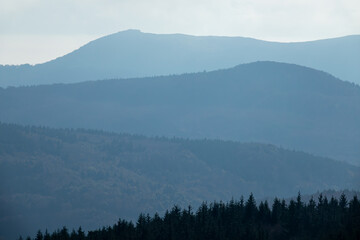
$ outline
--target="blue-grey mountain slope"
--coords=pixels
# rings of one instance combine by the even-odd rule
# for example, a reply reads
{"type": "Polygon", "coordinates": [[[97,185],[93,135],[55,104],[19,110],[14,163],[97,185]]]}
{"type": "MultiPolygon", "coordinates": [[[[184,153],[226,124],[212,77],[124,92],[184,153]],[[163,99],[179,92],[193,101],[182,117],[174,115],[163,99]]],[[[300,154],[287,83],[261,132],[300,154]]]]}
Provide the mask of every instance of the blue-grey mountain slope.
{"type": "Polygon", "coordinates": [[[0,239],[14,239],[21,235],[32,234],[39,229],[52,231],[61,226],[65,225],[71,229],[81,226],[86,230],[94,229],[111,224],[119,218],[136,220],[140,212],[161,214],[175,204],[185,208],[190,204],[196,208],[203,201],[217,201],[245,196],[252,192],[260,198],[267,197],[290,197],[300,191],[303,195],[326,189],[360,189],[360,168],[344,163],[299,152],[287,150],[270,145],[251,143],[243,143],[215,140],[196,140],[153,138],[85,130],[54,129],[34,127],[25,127],[0,123],[0,239]]]}
{"type": "Polygon", "coordinates": [[[0,121],[14,123],[42,125],[42,126],[99,129],[157,136],[200,138],[211,138],[270,143],[292,149],[300,150],[360,165],[360,86],[342,81],[324,72],[296,65],[272,62],[258,62],[250,64],[244,64],[230,69],[208,72],[158,77],[99,81],[74,84],[63,84],[0,89],[0,121]]]}
{"type": "Polygon", "coordinates": [[[12,66],[0,66],[0,87],[57,83],[70,83],[109,78],[124,78],[176,74],[214,70],[231,67],[239,64],[266,60],[298,64],[325,71],[343,80],[360,83],[360,35],[315,41],[292,43],[283,43],[271,42],[239,37],[201,37],[176,34],[149,34],[134,30],[130,30],[103,37],[91,42],[69,54],[46,63],[33,66],[28,65],[12,66]]]}

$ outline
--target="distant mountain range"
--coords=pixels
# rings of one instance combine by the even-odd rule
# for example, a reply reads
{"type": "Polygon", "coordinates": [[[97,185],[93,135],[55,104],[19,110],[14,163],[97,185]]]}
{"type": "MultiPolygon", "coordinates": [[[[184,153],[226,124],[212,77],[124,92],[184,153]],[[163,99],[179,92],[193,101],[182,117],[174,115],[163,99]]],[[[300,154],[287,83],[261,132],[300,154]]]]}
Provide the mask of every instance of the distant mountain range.
{"type": "Polygon", "coordinates": [[[277,61],[297,64],[325,71],[341,79],[360,84],[360,35],[306,42],[286,43],[269,42],[249,38],[235,37],[201,37],[178,34],[155,34],[145,33],[135,30],[128,30],[100,38],[91,42],[67,55],[45,63],[32,66],[28,65],[12,66],[0,66],[0,87],[60,83],[71,83],[101,79],[139,77],[175,74],[214,70],[231,67],[239,64],[257,61],[277,61]]]}
{"type": "Polygon", "coordinates": [[[272,62],[257,62],[250,64],[245,64],[229,69],[202,73],[146,78],[98,81],[75,84],[64,84],[0,89],[0,121],[12,123],[30,124],[56,127],[97,129],[155,136],[221,139],[269,143],[292,149],[300,150],[360,165],[360,87],[337,79],[327,73],[296,65],[272,62]]]}
{"type": "Polygon", "coordinates": [[[189,203],[195,208],[203,201],[239,199],[241,195],[247,196],[251,191],[259,198],[272,196],[285,197],[296,195],[298,191],[307,194],[326,189],[360,189],[360,168],[344,163],[295,151],[290,151],[271,145],[214,140],[194,140],[157,138],[84,130],[55,129],[35,127],[25,127],[9,124],[0,124],[0,237],[12,239],[22,235],[32,234],[39,229],[52,231],[64,225],[71,228],[81,226],[85,229],[94,229],[115,222],[118,218],[135,219],[141,212],[153,214],[157,211],[162,214],[165,209],[169,209],[175,204],[185,208],[189,203]]]}

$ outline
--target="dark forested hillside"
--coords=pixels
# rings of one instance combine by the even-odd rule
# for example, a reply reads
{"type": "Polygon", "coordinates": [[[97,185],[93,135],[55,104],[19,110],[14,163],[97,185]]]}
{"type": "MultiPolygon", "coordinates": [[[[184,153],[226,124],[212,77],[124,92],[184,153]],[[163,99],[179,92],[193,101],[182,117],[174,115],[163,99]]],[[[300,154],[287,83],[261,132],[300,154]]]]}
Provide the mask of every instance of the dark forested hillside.
{"type": "Polygon", "coordinates": [[[295,65],[271,62],[256,62],[256,63],[240,65],[231,69],[199,73],[147,78],[111,80],[71,84],[45,85],[41,86],[0,89],[0,121],[7,122],[41,125],[54,127],[87,128],[156,136],[200,138],[213,138],[270,143],[360,165],[360,87],[337,79],[326,73],[295,65]]]}
{"type": "Polygon", "coordinates": [[[275,61],[299,64],[328,72],[342,79],[360,84],[360,35],[308,42],[286,43],[269,42],[249,38],[235,37],[201,37],[178,34],[151,34],[133,30],[129,30],[106,36],[91,42],[67,55],[45,63],[33,66],[29,65],[11,66],[0,66],[0,87],[58,83],[70,83],[111,78],[145,77],[158,75],[179,74],[192,72],[207,71],[231,67],[239,64],[257,61],[275,61]]]}
{"type": "Polygon", "coordinates": [[[300,193],[295,200],[291,200],[287,205],[284,200],[276,199],[270,203],[261,201],[258,206],[252,193],[248,199],[232,200],[227,203],[222,202],[204,203],[195,211],[190,207],[182,209],[176,205],[161,218],[157,213],[153,216],[141,214],[135,223],[120,219],[112,226],[100,228],[86,233],[80,228],[76,231],[72,229],[71,234],[66,226],[51,233],[38,231],[34,240],[108,240],[112,239],[133,240],[176,240],[191,239],[204,240],[232,240],[238,239],[261,240],[303,239],[326,240],[358,240],[360,236],[360,201],[356,195],[349,199],[343,194],[338,198],[331,197],[330,199],[321,195],[315,200],[311,198],[307,203],[302,200],[300,193]]]}
{"type": "Polygon", "coordinates": [[[259,198],[272,196],[289,197],[300,191],[305,194],[328,189],[360,189],[360,171],[358,167],[328,159],[314,156],[305,153],[287,150],[270,145],[213,140],[196,140],[153,138],[124,134],[117,134],[97,131],[57,129],[0,124],[0,232],[2,236],[15,238],[20,234],[24,235],[31,234],[38,229],[47,229],[51,231],[65,224],[70,228],[81,226],[85,229],[94,229],[115,222],[118,218],[135,219],[140,212],[153,213],[157,212],[162,213],[175,204],[185,207],[191,204],[195,208],[205,201],[221,200],[234,198],[239,199],[241,195],[247,196],[251,191],[259,198]]]}

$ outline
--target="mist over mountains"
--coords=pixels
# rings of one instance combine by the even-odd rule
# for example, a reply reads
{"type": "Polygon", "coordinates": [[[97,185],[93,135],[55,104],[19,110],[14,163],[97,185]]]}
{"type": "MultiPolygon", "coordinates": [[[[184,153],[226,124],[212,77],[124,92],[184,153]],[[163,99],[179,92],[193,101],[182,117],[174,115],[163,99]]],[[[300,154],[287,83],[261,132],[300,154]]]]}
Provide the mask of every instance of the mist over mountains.
{"type": "Polygon", "coordinates": [[[39,229],[52,231],[66,224],[71,229],[81,226],[86,230],[95,229],[114,222],[119,218],[136,220],[140,212],[152,214],[156,212],[161,214],[175,204],[185,208],[190,204],[195,208],[205,201],[217,201],[245,196],[252,192],[258,197],[290,197],[301,191],[303,195],[313,193],[321,189],[360,189],[360,168],[348,164],[296,151],[290,151],[271,145],[214,140],[196,140],[157,138],[84,130],[55,129],[35,127],[27,127],[0,123],[0,237],[10,238],[33,233],[39,229]]]}
{"type": "Polygon", "coordinates": [[[0,87],[60,83],[69,83],[114,78],[145,77],[159,75],[180,74],[185,73],[214,70],[232,67],[239,64],[257,61],[277,61],[298,64],[325,71],[343,80],[360,84],[360,35],[306,42],[286,43],[269,42],[249,38],[235,37],[201,37],[178,34],[155,34],[145,33],[135,30],[128,30],[103,37],[93,41],[67,55],[45,63],[32,66],[28,65],[12,66],[0,66],[0,87]]]}
{"type": "Polygon", "coordinates": [[[272,62],[256,62],[218,71],[148,78],[110,80],[63,85],[65,84],[0,89],[0,121],[7,122],[57,127],[98,129],[111,131],[160,136],[194,138],[209,138],[269,143],[353,163],[359,165],[360,153],[360,87],[337,79],[327,73],[296,65],[272,62]]]}
{"type": "Polygon", "coordinates": [[[239,37],[201,37],[178,34],[152,34],[129,30],[97,39],[66,55],[45,63],[36,65],[0,66],[0,240],[33,233],[40,228],[52,231],[64,225],[76,228],[80,225],[88,230],[114,223],[119,217],[133,220],[141,213],[162,213],[176,204],[185,207],[190,204],[197,208],[203,201],[228,200],[252,193],[263,199],[271,199],[275,196],[287,198],[292,197],[299,191],[303,194],[324,193],[340,195],[345,188],[350,196],[360,190],[360,35],[307,42],[279,43],[239,37]]]}

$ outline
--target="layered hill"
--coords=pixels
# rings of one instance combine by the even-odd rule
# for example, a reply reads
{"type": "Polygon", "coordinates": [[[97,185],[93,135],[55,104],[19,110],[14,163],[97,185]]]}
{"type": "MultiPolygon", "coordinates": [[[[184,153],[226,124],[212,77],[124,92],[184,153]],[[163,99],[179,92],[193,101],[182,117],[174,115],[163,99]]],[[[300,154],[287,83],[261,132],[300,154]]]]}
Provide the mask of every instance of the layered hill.
{"type": "Polygon", "coordinates": [[[353,163],[360,164],[360,87],[337,79],[327,73],[296,65],[271,62],[256,62],[218,71],[148,78],[124,79],[89,82],[76,84],[64,84],[0,89],[0,121],[6,122],[57,127],[96,129],[156,136],[195,138],[211,138],[269,143],[353,163]]]}
{"type": "Polygon", "coordinates": [[[156,211],[160,213],[176,204],[184,208],[189,204],[196,208],[202,201],[222,200],[234,198],[239,199],[241,195],[247,196],[251,191],[260,198],[268,196],[289,197],[300,191],[304,194],[329,189],[360,189],[360,168],[348,164],[299,152],[287,150],[270,145],[214,140],[195,140],[156,138],[85,130],[74,130],[33,127],[25,127],[0,123],[0,232],[5,239],[32,234],[39,228],[51,231],[65,224],[70,228],[81,226],[85,229],[94,229],[115,222],[118,218],[133,219],[141,212],[152,214],[156,211]]]}
{"type": "Polygon", "coordinates": [[[135,30],[128,30],[97,39],[74,51],[64,56],[51,61],[33,66],[28,65],[12,66],[0,66],[0,87],[57,83],[70,83],[111,78],[145,77],[159,75],[180,74],[184,73],[215,70],[222,68],[228,68],[238,64],[259,61],[275,61],[291,63],[302,65],[325,71],[341,79],[360,84],[360,35],[315,41],[292,43],[280,43],[263,41],[249,38],[235,37],[201,37],[178,34],[155,34],[145,33],[135,30]]]}

